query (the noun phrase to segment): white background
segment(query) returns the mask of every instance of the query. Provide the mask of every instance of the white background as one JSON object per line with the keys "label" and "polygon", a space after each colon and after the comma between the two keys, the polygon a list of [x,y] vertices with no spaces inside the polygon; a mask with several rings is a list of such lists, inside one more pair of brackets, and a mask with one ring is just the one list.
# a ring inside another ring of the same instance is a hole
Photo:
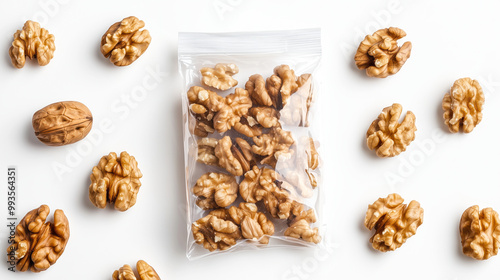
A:
{"label": "white background", "polygon": [[[137,259],[144,259],[152,265],[163,279],[219,279],[223,278],[260,279],[375,279],[403,277],[407,279],[482,279],[498,276],[499,256],[479,262],[462,255],[458,230],[459,219],[466,208],[475,204],[500,210],[498,122],[500,118],[498,90],[500,86],[498,35],[500,1],[331,1],[265,0],[116,1],[40,0],[36,1],[2,1],[0,5],[0,110],[1,127],[0,164],[0,218],[6,220],[6,167],[15,164],[19,169],[18,215],[22,215],[43,203],[66,212],[71,226],[71,237],[65,252],[53,267],[41,274],[8,272],[4,260],[0,266],[0,279],[110,279],[113,271],[126,263],[134,266]],[[280,249],[239,253],[189,262],[185,256],[185,197],[181,127],[181,80],[177,72],[177,31],[203,31],[210,32],[288,29],[321,27],[323,36],[322,72],[319,79],[323,94],[321,105],[324,134],[321,148],[324,164],[326,202],[324,209],[328,230],[326,247],[306,250]],[[137,204],[125,213],[95,208],[87,198],[90,171],[102,155],[124,150],[135,156],[144,175]],[[380,253],[372,249],[368,241],[372,234],[362,226],[367,204],[396,191],[408,202],[413,199],[419,201],[425,210],[424,222],[415,236],[394,253]],[[49,147],[39,143],[32,131],[31,118],[35,111],[51,103],[64,100],[79,100],[91,108],[95,120],[93,129],[102,132],[102,138],[63,147]],[[390,25],[404,29],[413,45],[411,57],[397,75],[384,79],[368,78],[353,65],[354,52],[364,35]],[[390,159],[378,159],[365,145],[365,131],[382,109],[395,102],[416,113],[417,121],[417,137],[404,154]],[[478,79],[486,94],[483,120],[471,134],[449,134],[442,120],[441,99],[456,79],[469,76]],[[142,57],[130,66],[118,68],[102,57],[99,51],[100,38],[110,25],[131,14],[144,20],[153,38],[149,48]],[[13,33],[29,19],[37,20],[55,36],[57,49],[53,60],[45,68],[29,62],[21,71],[11,66],[8,51]],[[157,86],[140,100],[125,101],[151,72],[160,72]],[[6,249],[7,229],[1,225],[0,253]],[[65,166],[63,174],[55,168]],[[102,122],[111,123],[111,129],[107,128]]]}

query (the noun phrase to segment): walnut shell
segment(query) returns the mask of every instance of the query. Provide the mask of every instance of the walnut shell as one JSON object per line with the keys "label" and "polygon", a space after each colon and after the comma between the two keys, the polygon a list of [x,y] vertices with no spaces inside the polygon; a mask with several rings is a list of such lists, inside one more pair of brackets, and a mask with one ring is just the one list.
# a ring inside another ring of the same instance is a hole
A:
{"label": "walnut shell", "polygon": [[92,127],[93,118],[89,109],[82,103],[75,101],[65,101],[51,104],[37,111],[33,116],[32,123],[35,134],[40,141],[45,144],[51,146],[60,146],[74,143],[86,137]]}

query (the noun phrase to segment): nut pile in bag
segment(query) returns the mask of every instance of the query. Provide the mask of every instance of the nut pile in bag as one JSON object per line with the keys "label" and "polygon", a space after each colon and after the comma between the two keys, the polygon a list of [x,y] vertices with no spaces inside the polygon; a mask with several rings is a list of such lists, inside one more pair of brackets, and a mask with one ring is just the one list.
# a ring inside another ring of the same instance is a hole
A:
{"label": "nut pile in bag", "polygon": [[320,29],[255,33],[179,33],[179,62],[181,74],[184,78],[183,105],[185,164],[188,211],[187,224],[188,232],[187,255],[189,259],[195,259],[223,251],[288,245],[293,246],[312,246],[321,242],[323,229],[320,219],[321,175],[320,145],[313,120],[318,91],[315,81],[316,71],[321,55]]}

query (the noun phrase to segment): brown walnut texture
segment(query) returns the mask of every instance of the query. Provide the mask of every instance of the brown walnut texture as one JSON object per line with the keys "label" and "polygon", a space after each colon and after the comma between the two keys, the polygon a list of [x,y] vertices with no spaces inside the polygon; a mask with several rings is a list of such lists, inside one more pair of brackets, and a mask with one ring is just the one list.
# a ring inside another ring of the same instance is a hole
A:
{"label": "brown walnut texture", "polygon": [[64,251],[70,236],[69,223],[63,211],[58,209],[54,213],[54,222],[46,221],[50,211],[48,205],[44,205],[27,213],[16,228],[14,243],[8,247],[7,252],[14,255],[17,270],[23,272],[29,270],[36,272],[40,272],[46,270],[57,261]]}
{"label": "brown walnut texture", "polygon": [[464,211],[460,221],[460,233],[463,252],[465,255],[478,260],[485,260],[493,256],[497,255],[500,244],[500,219],[498,213],[491,208],[485,208],[480,211],[478,206],[476,205],[470,207]]}
{"label": "brown walnut texture", "polygon": [[257,241],[262,244],[269,244],[269,236],[274,235],[274,224],[261,212],[259,212],[256,205],[252,203],[240,203],[238,207],[233,206],[228,209],[222,208],[211,211],[208,215],[192,224],[192,230],[195,241],[199,244],[203,244],[204,247],[210,251],[218,250],[226,250],[235,245],[237,240],[244,239],[251,241]]}
{"label": "brown walnut texture", "polygon": [[214,125],[214,119],[215,115],[225,104],[225,99],[214,92],[203,88],[198,86],[193,86],[188,90],[187,94],[190,106],[190,110],[196,119],[196,123],[193,132],[196,136],[205,137],[215,132]]}
{"label": "brown walnut texture", "polygon": [[404,199],[397,194],[391,194],[386,198],[380,198],[372,204],[368,206],[364,223],[366,228],[370,230],[375,229],[375,233],[370,240],[374,249],[378,250],[382,252],[393,251],[400,247],[405,243],[407,239],[416,234],[416,230],[423,222],[423,217],[424,211],[416,201],[412,201],[407,205],[403,203]]}
{"label": "brown walnut texture", "polygon": [[366,69],[366,74],[371,77],[385,78],[390,75],[396,74],[402,67],[411,54],[411,50],[412,46],[411,42],[405,42],[400,48],[396,41],[406,36],[406,33],[401,29],[394,27],[384,29],[377,30],[373,35],[367,35],[363,41],[360,44],[355,55],[355,62],[357,67],[361,70]]}
{"label": "brown walnut texture", "polygon": [[196,204],[201,208],[205,210],[228,206],[234,202],[237,197],[238,185],[234,176],[222,173],[208,172],[201,176],[197,181],[192,190],[194,194],[198,197]]}
{"label": "brown walnut texture", "polygon": [[375,150],[378,157],[394,157],[405,151],[407,146],[415,139],[415,133],[417,129],[415,123],[415,115],[409,110],[401,123],[399,121],[402,111],[402,106],[396,103],[391,106],[384,108],[382,112],[377,119],[373,121],[366,134],[368,148],[371,150]]}
{"label": "brown walnut texture", "polygon": [[311,228],[310,224],[316,222],[317,220],[313,209],[305,210],[304,205],[294,202],[291,213],[292,213],[288,220],[289,227],[285,230],[284,235],[287,236],[299,239],[317,244],[321,241],[321,237],[319,234],[319,228]]}
{"label": "brown walnut texture", "polygon": [[290,157],[290,149],[291,145],[295,142],[292,136],[291,132],[286,131],[278,127],[274,127],[267,133],[253,138],[253,142],[255,143],[252,147],[252,152],[257,155],[258,155],[264,158],[259,162],[262,164],[268,164],[274,168],[279,158],[282,156],[285,158]]}
{"label": "brown walnut texture", "polygon": [[215,154],[215,149],[217,146],[219,141],[217,139],[213,138],[203,138],[197,141],[198,150],[197,157],[197,161],[208,165],[219,166],[219,160],[217,156]]}
{"label": "brown walnut texture", "polygon": [[74,143],[84,138],[90,131],[92,127],[93,119],[91,112],[84,104],[74,101],[66,101],[51,104],[39,110],[33,115],[32,124],[36,137],[43,143],[50,146],[60,146]]}
{"label": "brown walnut texture", "polygon": [[442,107],[444,111],[443,117],[446,125],[449,127],[450,132],[455,133],[460,131],[461,127],[464,133],[469,133],[482,121],[482,109],[485,99],[482,88],[477,81],[470,78],[462,78],[455,81],[449,93],[444,96],[442,103]]}
{"label": "brown walnut texture", "polygon": [[252,106],[252,102],[249,95],[248,91],[240,88],[236,88],[234,93],[229,95],[225,97],[225,104],[215,116],[214,119],[214,127],[220,134],[229,130],[234,126],[240,121],[240,118],[246,115]]}
{"label": "brown walnut texture", "polygon": [[55,46],[55,40],[54,35],[50,34],[46,29],[40,27],[39,23],[28,20],[24,25],[22,30],[18,30],[14,35],[14,39],[9,51],[10,58],[13,66],[17,68],[23,68],[26,61],[26,56],[30,59],[36,58],[40,66],[46,66],[54,56]]}
{"label": "brown walnut texture", "polygon": [[105,57],[110,59],[111,62],[117,66],[125,66],[129,65],[139,58],[147,49],[151,41],[151,37],[148,30],[139,30],[146,25],[143,21],[133,16],[126,18],[119,22],[117,22],[110,27],[102,37],[100,50]]}
{"label": "brown walnut texture", "polygon": [[136,203],[137,195],[141,186],[140,178],[142,177],[142,173],[137,166],[137,162],[134,157],[123,151],[118,158],[115,152],[112,152],[108,155],[101,158],[97,166],[92,169],[91,179],[91,183],[89,187],[89,198],[94,205],[99,208],[105,208],[107,203],[113,203],[115,208],[120,211],[126,211]]}
{"label": "brown walnut texture", "polygon": [[112,280],[161,280],[159,276],[153,268],[149,264],[142,260],[139,260],[136,266],[138,274],[138,278],[132,269],[131,265],[126,264],[119,269],[114,271],[112,275]]}
{"label": "brown walnut texture", "polygon": [[231,77],[239,72],[238,68],[235,64],[229,63],[217,63],[214,68],[205,67],[200,70],[202,77],[202,82],[204,85],[212,87],[221,90],[226,90],[235,86],[238,84],[238,81]]}

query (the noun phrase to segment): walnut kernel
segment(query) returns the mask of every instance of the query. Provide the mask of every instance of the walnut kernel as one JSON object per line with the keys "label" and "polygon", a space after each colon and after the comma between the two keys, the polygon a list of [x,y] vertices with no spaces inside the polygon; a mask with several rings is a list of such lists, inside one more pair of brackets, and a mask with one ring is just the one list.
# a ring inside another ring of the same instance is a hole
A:
{"label": "walnut kernel", "polygon": [[201,176],[196,183],[192,190],[195,195],[199,197],[196,203],[199,207],[205,210],[221,207],[226,207],[233,203],[237,197],[238,185],[234,176],[221,173],[209,172]]}
{"label": "walnut kernel", "polygon": [[497,255],[500,244],[500,219],[498,213],[491,208],[486,208],[479,211],[479,207],[476,205],[470,207],[464,211],[460,221],[460,233],[463,252],[465,255],[478,260],[486,260],[493,256]]}
{"label": "walnut kernel", "polygon": [[147,49],[151,41],[151,37],[148,30],[139,30],[146,25],[143,21],[133,16],[124,18],[121,22],[117,22],[110,27],[102,37],[100,51],[107,58],[109,58],[112,63],[117,66],[125,66],[129,65],[139,58]]}
{"label": "walnut kernel", "polygon": [[415,115],[409,110],[401,123],[398,123],[402,112],[402,106],[396,103],[391,106],[384,108],[382,112],[377,119],[373,121],[366,134],[367,140],[367,144],[370,150],[375,150],[378,157],[392,157],[398,155],[406,150],[406,148],[415,138],[415,132],[417,129],[415,125]]}
{"label": "walnut kernel", "polygon": [[101,158],[97,166],[92,169],[91,179],[91,183],[89,187],[89,198],[94,205],[99,208],[105,208],[107,203],[114,203],[115,210],[126,211],[136,203],[137,195],[141,186],[140,178],[142,177],[142,173],[137,166],[137,162],[134,157],[123,151],[118,158],[115,152],[112,152],[108,155]]}
{"label": "walnut kernel", "polygon": [[482,88],[477,81],[470,78],[462,78],[455,81],[449,93],[444,96],[442,103],[442,107],[444,111],[443,117],[447,126],[449,127],[450,132],[455,133],[459,131],[461,127],[464,133],[471,133],[475,126],[481,122],[483,114],[482,113],[482,109],[485,99]]}
{"label": "walnut kernel", "polygon": [[46,29],[40,27],[39,23],[29,20],[25,22],[22,30],[17,30],[13,37],[15,38],[9,50],[9,54],[11,59],[12,65],[19,69],[24,67],[26,59],[26,55],[30,59],[36,58],[40,66],[46,66],[54,56],[55,46],[55,40],[54,35],[50,34]]}
{"label": "walnut kernel", "polygon": [[366,228],[370,230],[375,229],[375,234],[370,238],[373,248],[382,252],[393,251],[400,247],[405,243],[407,239],[416,234],[416,230],[423,222],[423,216],[424,212],[419,203],[413,200],[407,205],[403,203],[404,199],[397,194],[391,194],[386,198],[380,198],[368,207],[364,223]]}
{"label": "walnut kernel", "polygon": [[412,42],[405,42],[400,48],[396,41],[406,36],[406,33],[401,29],[394,27],[384,29],[377,30],[373,35],[367,35],[364,40],[360,43],[355,56],[355,62],[358,69],[362,70],[366,69],[366,74],[370,77],[384,78],[390,75],[396,74],[402,67],[411,54]]}
{"label": "walnut kernel", "polygon": [[115,270],[112,276],[112,280],[161,280],[155,270],[149,264],[142,260],[139,260],[136,265],[137,271],[139,276],[137,278],[130,265],[126,264],[118,270]]}
{"label": "walnut kernel", "polygon": [[16,270],[23,272],[29,270],[36,272],[40,272],[46,270],[57,261],[64,251],[70,236],[69,223],[63,211],[58,209],[54,213],[54,222],[52,223],[46,220],[50,210],[47,205],[41,205],[40,207],[29,212],[25,216],[17,226],[15,236],[14,243],[8,247],[7,251],[8,255],[13,254],[16,262]]}
{"label": "walnut kernel", "polygon": [[221,63],[217,63],[214,68],[205,67],[200,70],[202,77],[202,82],[204,85],[212,87],[221,90],[226,90],[235,86],[238,84],[238,81],[231,77],[239,72],[238,68],[235,64]]}

